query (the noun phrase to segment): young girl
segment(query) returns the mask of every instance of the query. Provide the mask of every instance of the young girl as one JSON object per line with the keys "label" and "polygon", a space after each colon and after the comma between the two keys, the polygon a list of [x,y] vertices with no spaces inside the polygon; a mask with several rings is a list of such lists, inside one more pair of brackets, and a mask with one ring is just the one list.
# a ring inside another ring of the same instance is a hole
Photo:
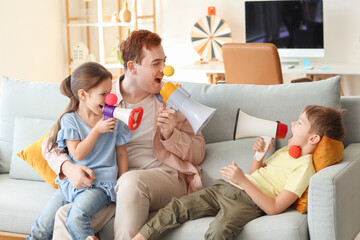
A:
{"label": "young girl", "polygon": [[60,92],[71,99],[64,114],[60,117],[52,130],[48,146],[51,150],[56,147],[68,152],[72,162],[86,166],[93,170],[95,175],[92,186],[84,189],[75,189],[70,183],[68,179],[60,180],[58,175],[56,181],[59,185],[59,189],[55,192],[32,228],[31,235],[26,239],[52,239],[55,216],[58,208],[72,201],[72,206],[67,216],[66,224],[72,238],[83,240],[95,234],[90,226],[90,220],[91,216],[108,204],[116,201],[116,195],[114,188],[117,180],[120,175],[127,171],[128,165],[128,159],[125,145],[130,139],[128,125],[114,118],[103,120],[102,109],[105,104],[105,97],[112,90],[112,74],[101,65],[93,62],[89,62],[81,65],[67,78],[61,83]]}

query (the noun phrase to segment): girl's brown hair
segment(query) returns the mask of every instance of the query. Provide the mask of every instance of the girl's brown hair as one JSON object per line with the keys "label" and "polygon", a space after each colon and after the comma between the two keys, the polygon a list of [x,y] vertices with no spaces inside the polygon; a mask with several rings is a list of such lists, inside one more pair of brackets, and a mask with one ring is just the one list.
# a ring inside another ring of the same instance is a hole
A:
{"label": "girl's brown hair", "polygon": [[346,109],[337,109],[330,107],[315,105],[307,105],[304,110],[311,125],[311,130],[316,133],[320,135],[321,137],[326,136],[329,138],[341,141],[345,138],[346,130],[343,121],[343,113]]}
{"label": "girl's brown hair", "polygon": [[81,65],[74,70],[73,73],[66,78],[61,82],[60,88],[60,92],[65,96],[69,97],[70,101],[61,115],[57,120],[53,127],[49,139],[48,146],[51,151],[53,149],[58,146],[56,142],[57,138],[57,134],[61,127],[60,122],[61,119],[64,114],[77,110],[79,106],[79,102],[78,91],[81,89],[88,91],[99,84],[104,80],[108,79],[112,79],[112,74],[105,68],[101,65],[97,63],[93,62],[88,62]]}
{"label": "girl's brown hair", "polygon": [[158,34],[147,30],[136,30],[138,31],[133,31],[127,39],[120,43],[119,47],[123,61],[124,69],[127,69],[127,64],[129,61],[133,61],[139,64],[141,64],[141,62],[143,58],[143,47],[146,47],[149,51],[152,47],[160,45],[162,40]]}

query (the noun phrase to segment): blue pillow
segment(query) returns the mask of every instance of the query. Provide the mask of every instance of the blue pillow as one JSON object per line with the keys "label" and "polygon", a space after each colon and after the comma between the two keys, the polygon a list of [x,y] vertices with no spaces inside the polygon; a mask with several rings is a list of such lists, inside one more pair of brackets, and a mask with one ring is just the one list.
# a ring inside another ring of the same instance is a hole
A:
{"label": "blue pillow", "polygon": [[62,95],[59,90],[59,83],[36,82],[32,82],[21,80],[16,80],[5,77],[2,77],[1,89],[0,122],[0,173],[5,173],[9,172],[13,146],[13,142],[15,122],[15,117],[36,118],[40,119],[55,120],[59,117],[68,102],[68,98]]}
{"label": "blue pillow", "polygon": [[20,158],[17,154],[18,153],[39,139],[45,134],[50,131],[55,121],[42,119],[26,118],[22,118],[16,117],[15,120],[14,136],[13,143],[13,152],[11,160],[10,170],[9,174],[11,178],[22,179],[43,181],[43,179],[27,162]]}

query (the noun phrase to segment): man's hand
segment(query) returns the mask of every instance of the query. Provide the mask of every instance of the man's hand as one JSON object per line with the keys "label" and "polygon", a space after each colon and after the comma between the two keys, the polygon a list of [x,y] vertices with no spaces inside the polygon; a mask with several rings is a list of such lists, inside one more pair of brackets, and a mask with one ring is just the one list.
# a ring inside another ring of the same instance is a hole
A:
{"label": "man's hand", "polygon": [[220,174],[221,172],[222,176],[234,183],[240,186],[244,178],[246,178],[241,168],[239,168],[236,164],[234,160],[232,163],[232,164],[225,166],[221,169],[220,170]]}
{"label": "man's hand", "polygon": [[65,161],[62,165],[62,172],[69,180],[69,181],[74,188],[79,189],[80,189],[92,186],[93,180],[96,179],[94,172],[89,168],[88,167],[83,165],[75,164],[69,161]]}
{"label": "man's hand", "polygon": [[158,116],[158,123],[157,123],[160,128],[160,131],[165,140],[169,138],[172,134],[178,122],[178,113],[176,110],[172,109],[168,109],[162,108]]}

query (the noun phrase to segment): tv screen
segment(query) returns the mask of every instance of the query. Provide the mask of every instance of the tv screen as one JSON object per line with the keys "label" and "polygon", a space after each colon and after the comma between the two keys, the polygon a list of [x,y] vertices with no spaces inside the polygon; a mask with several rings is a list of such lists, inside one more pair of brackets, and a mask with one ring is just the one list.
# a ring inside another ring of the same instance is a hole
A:
{"label": "tv screen", "polygon": [[261,42],[273,43],[279,50],[280,57],[320,57],[324,56],[323,18],[323,4],[322,0],[289,0],[285,1],[245,1],[245,22],[246,42],[252,43]]}

